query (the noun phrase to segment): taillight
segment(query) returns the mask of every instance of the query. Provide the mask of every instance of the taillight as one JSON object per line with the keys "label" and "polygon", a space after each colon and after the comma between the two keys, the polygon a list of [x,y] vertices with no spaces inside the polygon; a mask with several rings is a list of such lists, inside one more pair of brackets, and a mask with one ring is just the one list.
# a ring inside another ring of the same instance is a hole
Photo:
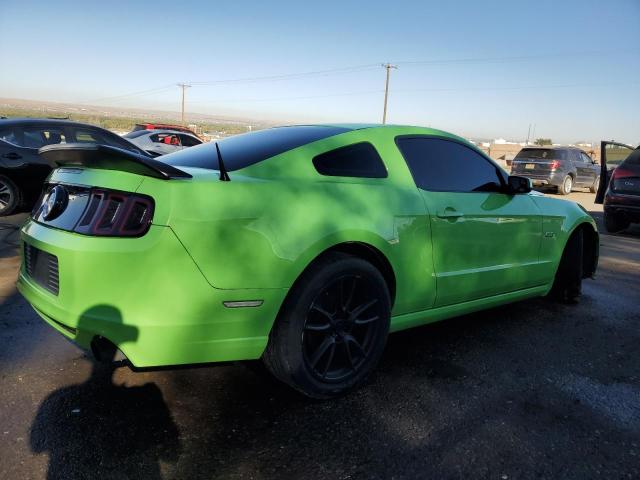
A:
{"label": "taillight", "polygon": [[154,207],[153,201],[150,197],[127,193],[96,189],[91,191],[90,197],[86,208],[80,220],[74,229],[77,233],[88,235],[105,236],[132,237],[140,236],[147,232],[151,224]]}
{"label": "taillight", "polygon": [[630,192],[635,194],[638,190],[639,181],[630,179],[640,177],[639,173],[623,167],[617,167],[612,173],[609,188],[613,191],[620,193]]}
{"label": "taillight", "polygon": [[622,168],[617,168],[613,171],[612,176],[612,178],[615,179],[634,177],[638,176],[635,172]]}
{"label": "taillight", "polygon": [[550,165],[551,170],[555,170],[555,169],[559,168],[560,164],[560,161],[558,160],[553,160]]}

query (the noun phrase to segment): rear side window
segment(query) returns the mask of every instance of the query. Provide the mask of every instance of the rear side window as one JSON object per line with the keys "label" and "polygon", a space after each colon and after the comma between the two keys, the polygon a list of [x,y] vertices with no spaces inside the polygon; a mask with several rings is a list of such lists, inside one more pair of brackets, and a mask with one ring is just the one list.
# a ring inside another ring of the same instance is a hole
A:
{"label": "rear side window", "polygon": [[[219,146],[226,170],[232,171],[244,168],[303,145],[349,131],[348,128],[328,126],[293,126],[289,127],[277,127],[229,137],[218,141]],[[218,170],[218,163],[215,143],[211,142],[161,157],[158,159],[173,166],[193,167]]]}
{"label": "rear side window", "polygon": [[186,147],[190,147],[201,144],[202,143],[200,140],[189,135],[184,134],[180,134],[179,136],[181,140],[182,145]]}
{"label": "rear side window", "polygon": [[313,158],[313,163],[318,173],[328,176],[358,177],[369,178],[383,178],[387,177],[387,171],[378,153],[373,145],[367,142],[364,142],[342,147],[319,155]]}
{"label": "rear side window", "polygon": [[640,166],[640,148],[638,148],[632,151],[632,152],[627,158],[624,162],[625,165],[636,165]]}
{"label": "rear side window", "polygon": [[177,134],[159,133],[161,134],[156,134],[149,136],[150,140],[154,143],[159,143],[168,145],[179,146],[181,145],[178,135]]}
{"label": "rear side window", "polygon": [[397,137],[396,143],[409,167],[417,186],[422,189],[432,191],[473,192],[489,192],[501,190],[502,186],[501,176],[497,167],[473,149],[451,140],[427,137]]}

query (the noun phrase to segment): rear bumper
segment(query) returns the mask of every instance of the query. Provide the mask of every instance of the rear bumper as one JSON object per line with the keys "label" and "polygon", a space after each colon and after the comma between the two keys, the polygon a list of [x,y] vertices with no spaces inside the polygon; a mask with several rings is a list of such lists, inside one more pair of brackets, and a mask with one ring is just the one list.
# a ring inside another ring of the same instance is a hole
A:
{"label": "rear bumper", "polygon": [[[212,288],[169,227],[153,226],[145,236],[138,238],[105,238],[89,237],[53,229],[29,221],[22,229],[22,241],[57,256],[59,265],[59,294],[55,295],[37,285],[21,267],[17,288],[45,321],[62,334],[87,350],[95,336],[105,337],[119,348],[136,368],[259,358],[266,346],[269,332],[286,293],[287,289],[247,289],[225,290]],[[264,300],[260,307],[226,308],[222,301]]]}
{"label": "rear bumper", "polygon": [[604,209],[605,213],[610,214],[619,215],[623,215],[628,218],[630,222],[635,223],[640,223],[640,206],[622,205],[613,204],[611,205],[605,205]]}
{"label": "rear bumper", "polygon": [[640,195],[621,194],[608,190],[604,202],[603,208],[606,213],[611,214],[625,215],[631,222],[636,223],[640,222]]}
{"label": "rear bumper", "polygon": [[556,187],[562,185],[565,175],[561,172],[553,172],[549,174],[543,175],[535,175],[529,174],[525,171],[519,171],[512,174],[529,178],[534,186],[554,186]]}

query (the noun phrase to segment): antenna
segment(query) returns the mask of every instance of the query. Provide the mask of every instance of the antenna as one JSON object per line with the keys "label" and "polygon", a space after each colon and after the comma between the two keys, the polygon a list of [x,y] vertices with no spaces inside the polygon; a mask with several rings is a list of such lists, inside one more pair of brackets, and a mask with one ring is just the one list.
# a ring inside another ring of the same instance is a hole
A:
{"label": "antenna", "polygon": [[220,175],[219,176],[219,180],[222,181],[230,181],[230,178],[224,165],[223,159],[220,151],[218,143],[217,142],[215,143],[218,159],[218,163]]}

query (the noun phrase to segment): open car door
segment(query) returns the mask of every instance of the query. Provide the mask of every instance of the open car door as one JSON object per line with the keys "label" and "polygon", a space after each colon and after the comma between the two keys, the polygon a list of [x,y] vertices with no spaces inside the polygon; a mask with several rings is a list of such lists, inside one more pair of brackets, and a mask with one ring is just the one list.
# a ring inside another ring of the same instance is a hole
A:
{"label": "open car door", "polygon": [[601,141],[601,170],[599,184],[596,196],[595,203],[602,204],[610,181],[612,172],[630,155],[634,148],[628,145],[611,141]]}

